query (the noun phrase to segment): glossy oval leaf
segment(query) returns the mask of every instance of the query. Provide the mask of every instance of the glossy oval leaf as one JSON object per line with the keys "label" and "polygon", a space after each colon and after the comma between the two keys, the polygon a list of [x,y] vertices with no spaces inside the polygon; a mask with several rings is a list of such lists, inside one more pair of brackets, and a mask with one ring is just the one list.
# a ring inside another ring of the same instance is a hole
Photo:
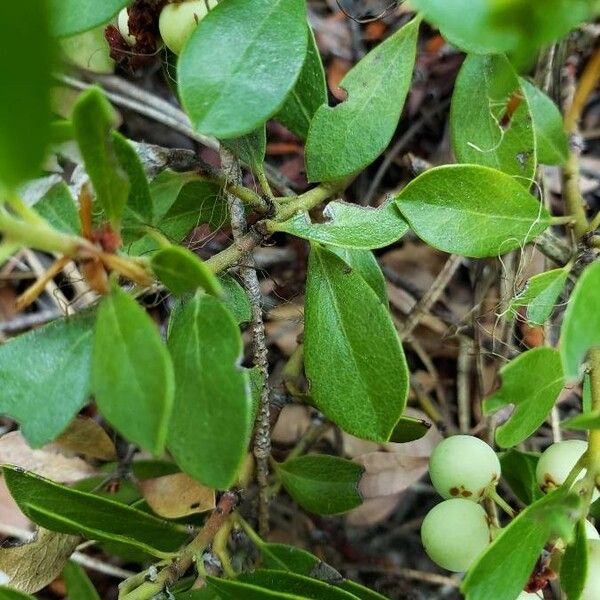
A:
{"label": "glossy oval leaf", "polygon": [[15,338],[0,347],[0,387],[11,392],[3,393],[0,399],[0,414],[9,416],[20,423],[22,434],[32,447],[37,448],[53,440],[65,429],[87,400],[89,394],[94,317],[87,314],[57,320]]}
{"label": "glossy oval leaf", "polygon": [[376,159],[388,145],[397,127],[411,81],[415,58],[419,19],[414,19],[372,50],[353,67],[340,83],[340,87],[348,92],[348,99],[333,108],[323,104],[316,112],[311,122],[306,145],[306,164],[309,181],[327,181],[341,178],[356,173]]}
{"label": "glossy oval leaf", "polygon": [[119,10],[128,4],[131,0],[103,0],[99,2],[95,0],[49,0],[52,28],[53,34],[58,37],[66,37],[89,30],[108,21],[119,12]]}
{"label": "glossy oval leaf", "polygon": [[112,129],[116,123],[114,110],[99,88],[92,87],[80,95],[73,109],[72,120],[75,136],[98,202],[103,209],[109,221],[117,228],[119,228],[130,190],[130,184],[127,176],[120,166],[113,143]]}
{"label": "glossy oval leaf", "polygon": [[305,597],[294,594],[281,591],[270,590],[257,586],[251,584],[238,581],[212,577],[208,576],[206,579],[209,589],[215,591],[222,600],[306,600]]}
{"label": "glossy oval leaf", "polygon": [[283,106],[274,118],[302,139],[306,139],[311,121],[318,108],[327,102],[327,88],[324,70],[321,58],[312,29],[308,26],[308,41],[306,54],[301,72],[295,85],[289,94]]}
{"label": "glossy oval leaf", "polygon": [[266,127],[263,125],[258,129],[243,136],[222,141],[221,145],[231,152],[234,156],[247,165],[255,172],[262,169],[266,150]]}
{"label": "glossy oval leaf", "polygon": [[151,261],[151,267],[155,274],[168,289],[176,295],[182,295],[201,288],[210,293],[219,296],[223,291],[219,280],[197,255],[186,248],[179,246],[169,246],[160,250],[153,255]]}
{"label": "glossy oval leaf", "polygon": [[567,134],[564,129],[562,116],[560,110],[546,94],[525,79],[520,78],[521,88],[527,99],[530,108],[536,139],[537,158],[539,163],[549,165],[561,165],[567,160],[569,153]]}
{"label": "glossy oval leaf", "polygon": [[547,541],[555,535],[569,540],[573,529],[574,519],[580,504],[580,499],[573,494],[569,495],[560,490],[545,496],[519,513],[500,533],[480,556],[477,561],[470,569],[461,587],[461,591],[465,594],[466,600],[514,600],[524,588]]}
{"label": "glossy oval leaf", "polygon": [[267,225],[270,231],[282,231],[309,240],[315,241],[329,245],[359,249],[373,249],[385,247],[397,241],[407,233],[409,229],[408,224],[401,216],[394,202],[389,202],[378,208],[365,207],[340,201],[329,202],[323,212],[324,221],[312,223],[308,213],[301,213],[284,222],[267,221]]}
{"label": "glossy oval leaf", "polygon": [[600,306],[600,262],[596,261],[585,269],[579,279],[571,295],[564,317],[561,329],[560,348],[565,376],[568,382],[574,381],[580,377],[581,366],[589,350],[600,347],[600,311],[590,308]]}
{"label": "glossy oval leaf", "polygon": [[0,71],[3,81],[0,101],[0,185],[11,189],[37,174],[41,166],[50,138],[51,109],[50,104],[51,77],[55,48],[50,38],[47,3],[43,0],[34,0],[26,3],[5,1],[0,3]]}
{"label": "glossy oval leaf", "polygon": [[528,190],[531,186],[536,166],[536,147],[532,117],[527,98],[523,95],[520,82],[513,68],[505,57],[497,55],[491,56],[469,55],[463,64],[456,81],[452,99],[450,122],[454,152],[459,162],[477,164],[494,168],[513,176]]}
{"label": "glossy oval leaf", "polygon": [[[330,419],[347,432],[362,438],[377,441],[387,441],[404,409],[408,390],[408,374],[402,346],[386,306],[358,272],[333,253],[314,244],[309,259],[305,312],[305,367],[312,403]],[[345,377],[339,377],[341,365]]]}
{"label": "glossy oval leaf", "polygon": [[158,454],[164,449],[173,402],[174,388],[173,366],[166,347],[161,338],[157,326],[143,308],[129,295],[115,285],[110,294],[100,302],[95,330],[92,367],[92,384],[97,404],[103,416],[128,440],[153,453]]}
{"label": "glossy oval leaf", "polygon": [[252,316],[251,311],[251,306],[247,295],[244,289],[238,281],[230,275],[222,273],[219,277],[219,281],[223,291],[222,300],[236,320],[238,324],[249,322]]}
{"label": "glossy oval leaf", "polygon": [[16,468],[4,466],[3,472],[9,491],[23,513],[40,526],[59,532],[82,536],[99,541],[116,542],[142,550],[154,556],[165,556],[174,552],[189,539],[185,527],[171,523],[107,498],[69,488]]}
{"label": "glossy oval leaf", "polygon": [[101,600],[97,592],[85,571],[80,565],[72,561],[68,561],[63,571],[63,577],[69,598],[80,600]]}
{"label": "glossy oval leaf", "polygon": [[537,236],[549,226],[550,216],[545,208],[513,178],[501,172],[487,167],[475,165],[448,165],[427,170],[410,183],[395,197],[401,212],[417,236],[432,246],[444,251],[472,257],[496,256],[507,252],[523,245]]}
{"label": "glossy oval leaf", "polygon": [[395,443],[405,443],[417,440],[425,436],[431,427],[431,423],[418,418],[402,416],[397,423],[390,437],[389,441]]}
{"label": "glossy oval leaf", "polygon": [[517,314],[520,307],[526,307],[526,318],[529,323],[536,325],[542,325],[550,316],[556,305],[559,296],[566,282],[570,271],[569,267],[551,270],[531,277],[527,282],[525,286],[511,301],[509,307],[509,312],[514,316]]}
{"label": "glossy oval leaf", "polygon": [[181,469],[193,478],[206,485],[218,489],[227,489],[234,481],[247,453],[252,425],[252,403],[247,372],[239,366],[243,353],[243,344],[238,326],[232,315],[220,301],[209,295],[199,293],[172,316],[168,344],[174,362],[176,387],[175,404],[169,431],[168,447]]}
{"label": "glossy oval leaf", "polygon": [[[588,538],[585,523],[585,519],[580,519],[576,524],[574,537],[571,543],[567,546],[563,557],[560,564],[560,579],[561,589],[566,593],[568,600],[577,600],[580,598],[584,588],[588,574]],[[598,576],[597,572],[594,577]]]}
{"label": "glossy oval leaf", "polygon": [[312,454],[291,459],[277,465],[277,473],[285,489],[296,502],[310,512],[323,515],[340,514],[358,506],[363,502],[358,489],[359,481],[364,472],[364,468],[359,464],[334,456]]}
{"label": "glossy oval leaf", "polygon": [[495,440],[500,447],[506,448],[514,446],[525,440],[543,424],[564,386],[564,379],[559,351],[549,347],[538,347],[523,353],[504,366],[500,371],[502,386],[496,393],[484,400],[483,408],[486,415],[508,405],[514,405],[514,411],[506,422],[496,429]]}
{"label": "glossy oval leaf", "polygon": [[374,254],[370,251],[336,247],[332,247],[330,250],[345,261],[349,266],[359,274],[377,295],[385,306],[388,306],[387,289],[385,278]]}
{"label": "glossy oval leaf", "polygon": [[514,448],[499,454],[499,459],[501,464],[502,476],[517,498],[526,505],[530,504],[544,496],[537,482],[536,473],[536,469],[539,458],[539,454],[519,451]]}
{"label": "glossy oval leaf", "polygon": [[183,50],[178,63],[178,88],[183,105],[195,129],[201,133],[223,139],[237,137],[251,132],[279,110],[296,82],[304,61],[307,44],[306,12],[303,0],[229,0],[219,4],[202,19]]}

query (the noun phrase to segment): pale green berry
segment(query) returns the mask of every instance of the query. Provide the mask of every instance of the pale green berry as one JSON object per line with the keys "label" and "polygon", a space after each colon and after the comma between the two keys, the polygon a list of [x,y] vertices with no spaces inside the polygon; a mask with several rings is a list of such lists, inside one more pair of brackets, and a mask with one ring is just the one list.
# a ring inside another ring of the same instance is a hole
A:
{"label": "pale green berry", "polygon": [[110,49],[108,43],[104,37],[104,25],[71,37],[61,39],[59,43],[64,57],[69,62],[79,67],[92,72],[102,74],[109,74],[114,72],[114,62],[110,57]]}
{"label": "pale green berry", "polygon": [[119,13],[117,19],[117,25],[118,29],[122,36],[128,44],[132,46],[136,44],[136,40],[135,36],[131,35],[129,27],[129,16],[128,11],[126,6]]}
{"label": "pale green berry", "polygon": [[597,530],[595,526],[591,524],[588,520],[585,520],[584,523],[586,534],[587,539],[590,540],[600,540],[600,535]]}
{"label": "pale green berry", "polygon": [[442,502],[434,507],[426,516],[421,526],[421,536],[424,548],[431,560],[440,566],[451,571],[460,572],[466,571],[477,557],[488,545],[490,541],[490,534],[487,516],[481,505],[464,499],[451,499]]}
{"label": "pale green berry", "polygon": [[583,591],[580,600],[596,600],[600,599],[600,540],[588,540],[588,573]]}
{"label": "pale green berry", "polygon": [[496,484],[500,477],[501,471],[500,463],[497,456],[490,446],[478,438],[466,435],[455,435],[444,440],[436,447],[430,458],[429,465],[429,472],[433,485],[440,495],[445,498],[459,497],[478,501],[484,496],[487,489]]}
{"label": "pale green berry", "polygon": [[515,599],[518,600],[541,600],[542,596],[538,594],[529,592],[521,592],[521,594]]}
{"label": "pale green berry", "polygon": [[161,11],[159,19],[159,28],[160,34],[165,44],[170,50],[176,54],[180,54],[183,48],[200,21],[208,14],[209,10],[213,8],[218,4],[218,0],[189,0],[183,2],[167,4]]}
{"label": "pale green berry", "polygon": [[[543,491],[548,492],[560,486],[565,481],[577,462],[587,450],[587,442],[580,440],[565,440],[551,445],[541,455],[536,468],[536,477],[538,484]],[[597,499],[599,495],[596,489],[593,493],[593,500]],[[585,474],[585,468],[579,476],[578,480],[583,478]]]}

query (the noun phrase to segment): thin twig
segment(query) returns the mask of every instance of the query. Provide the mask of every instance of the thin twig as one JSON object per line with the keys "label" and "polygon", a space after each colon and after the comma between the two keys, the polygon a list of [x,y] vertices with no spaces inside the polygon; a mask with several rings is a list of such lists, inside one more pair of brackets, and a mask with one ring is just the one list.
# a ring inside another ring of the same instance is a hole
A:
{"label": "thin twig", "polygon": [[[268,504],[269,500],[268,480],[269,466],[269,458],[271,451],[270,428],[270,395],[268,379],[268,362],[265,327],[263,319],[262,298],[259,282],[252,254],[248,251],[238,271],[252,308],[251,330],[253,345],[253,361],[263,377],[259,406],[255,424],[253,453],[256,459],[257,482],[259,490],[258,499],[258,518],[260,535],[264,537],[268,534],[269,526]],[[244,208],[239,198],[228,192],[226,196],[230,214],[234,245],[238,244],[246,235],[247,226]],[[222,147],[221,154],[223,167],[231,181],[235,184],[241,179],[241,171],[235,158]]]}

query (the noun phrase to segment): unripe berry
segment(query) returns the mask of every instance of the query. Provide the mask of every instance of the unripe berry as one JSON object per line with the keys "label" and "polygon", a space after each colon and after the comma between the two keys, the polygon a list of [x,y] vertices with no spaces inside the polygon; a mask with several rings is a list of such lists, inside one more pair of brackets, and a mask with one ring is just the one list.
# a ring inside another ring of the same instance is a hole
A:
{"label": "unripe berry", "polygon": [[117,25],[118,29],[122,36],[128,44],[132,46],[136,44],[136,40],[135,36],[131,35],[129,27],[129,16],[127,6],[119,12],[117,19]]}
{"label": "unripe berry", "polygon": [[[536,468],[536,477],[538,484],[544,492],[548,492],[560,486],[565,480],[577,462],[587,450],[587,442],[580,440],[567,440],[552,444],[541,455]],[[596,489],[593,493],[593,500],[597,499],[599,495]],[[586,473],[584,469],[578,479],[582,479]]]}
{"label": "unripe berry", "polygon": [[584,524],[586,533],[586,538],[589,540],[600,540],[600,535],[597,530],[595,526],[590,523],[589,521],[585,520]]}
{"label": "unripe berry", "polygon": [[490,446],[476,437],[465,435],[455,435],[444,440],[437,446],[431,456],[429,463],[429,473],[433,484],[438,493],[445,498],[459,497],[477,501],[481,499],[485,494],[486,489],[496,484],[500,477],[501,470],[500,463],[495,453]]}
{"label": "unripe berry", "polygon": [[184,2],[167,4],[161,11],[159,19],[159,30],[162,38],[165,44],[170,50],[176,54],[180,54],[183,48],[197,26],[200,20],[204,18],[210,9],[214,8],[218,4],[218,0],[189,0]]}
{"label": "unripe berry", "polygon": [[421,536],[424,548],[431,559],[440,566],[451,571],[462,572],[466,571],[481,552],[486,548],[490,541],[490,534],[487,516],[484,510],[479,504],[463,499],[451,499],[442,502],[434,507],[427,515],[423,521],[421,529]]}
{"label": "unripe berry", "polygon": [[580,600],[598,600],[600,597],[600,540],[590,540],[588,543],[588,573],[583,591]]}

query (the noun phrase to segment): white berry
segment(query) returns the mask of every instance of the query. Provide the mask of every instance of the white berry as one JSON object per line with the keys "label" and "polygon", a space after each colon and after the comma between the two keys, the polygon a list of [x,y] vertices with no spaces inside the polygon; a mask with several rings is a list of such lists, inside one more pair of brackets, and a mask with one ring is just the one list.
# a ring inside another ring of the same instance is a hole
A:
{"label": "white berry", "polygon": [[486,548],[490,541],[490,532],[486,513],[480,505],[471,501],[463,499],[451,499],[442,502],[434,507],[426,516],[421,526],[421,536],[424,548],[431,559],[440,566],[451,571],[462,572],[466,571],[481,552]]}
{"label": "white berry", "polygon": [[182,2],[167,4],[161,11],[159,19],[159,30],[162,38],[165,44],[170,50],[176,54],[180,54],[183,48],[201,20],[208,14],[208,12],[218,4],[218,0],[190,0]]}
{"label": "white berry", "polygon": [[118,29],[122,36],[128,44],[132,46],[136,44],[136,37],[130,33],[129,24],[129,16],[127,6],[119,12],[117,19],[117,25]]}
{"label": "white berry", "polygon": [[478,438],[466,435],[455,435],[444,440],[437,446],[431,456],[429,463],[429,472],[433,485],[440,495],[445,498],[459,497],[471,500],[478,501],[484,496],[487,489],[496,484],[500,477],[501,471],[500,463],[497,456],[490,446]]}
{"label": "white berry", "polygon": [[600,540],[588,540],[588,573],[583,591],[580,600],[598,600],[600,597]]}
{"label": "white berry", "polygon": [[600,540],[600,535],[597,530],[595,526],[591,524],[588,520],[585,520],[584,523],[586,534],[586,538],[589,540]]}
{"label": "white berry", "polygon": [[540,600],[541,596],[535,593],[525,592],[521,592],[521,594],[515,599],[518,600]]}

